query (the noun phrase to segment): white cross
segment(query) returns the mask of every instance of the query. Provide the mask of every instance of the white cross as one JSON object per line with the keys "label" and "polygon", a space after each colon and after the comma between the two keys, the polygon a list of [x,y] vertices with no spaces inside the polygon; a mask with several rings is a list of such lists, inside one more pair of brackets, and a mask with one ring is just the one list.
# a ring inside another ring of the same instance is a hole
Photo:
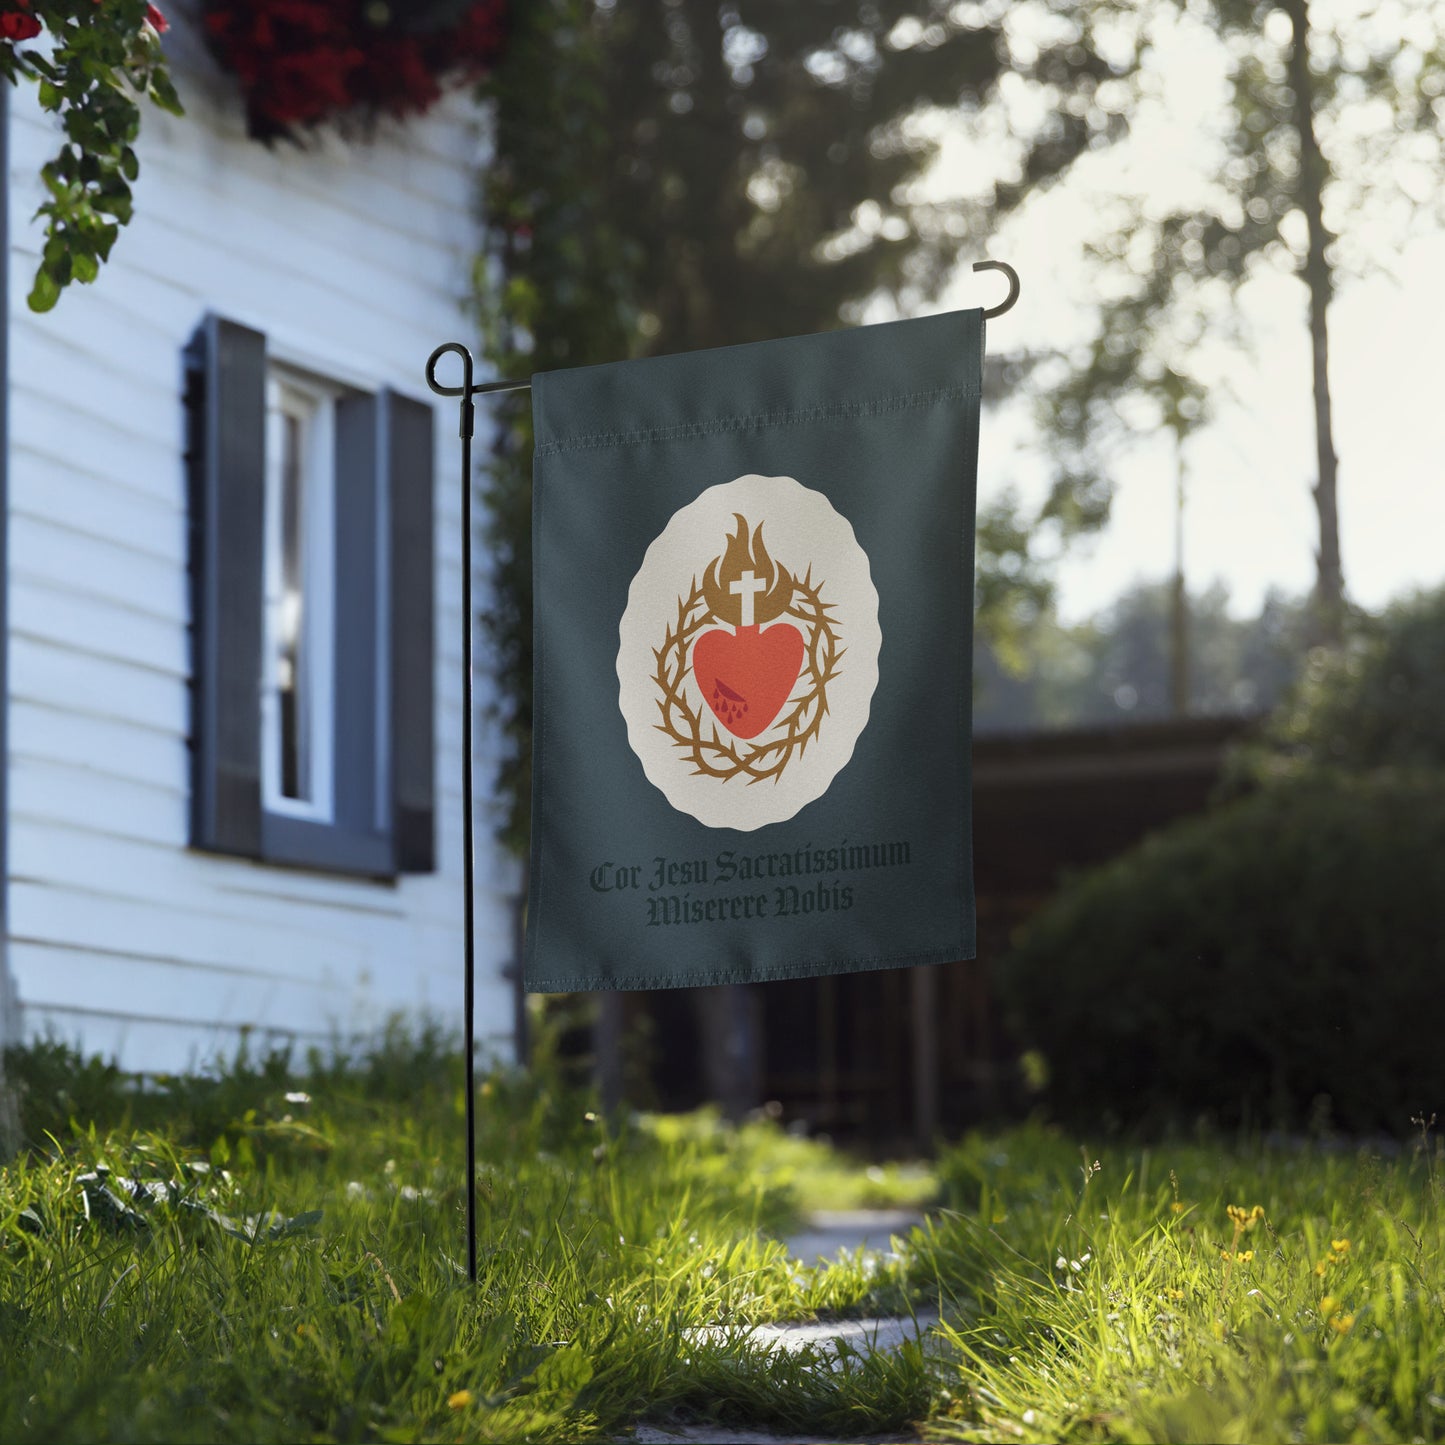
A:
{"label": "white cross", "polygon": [[751,627],[755,623],[755,598],[768,590],[766,582],[751,570],[745,570],[738,581],[731,583],[729,589],[731,593],[740,596],[742,613],[741,618],[741,627]]}

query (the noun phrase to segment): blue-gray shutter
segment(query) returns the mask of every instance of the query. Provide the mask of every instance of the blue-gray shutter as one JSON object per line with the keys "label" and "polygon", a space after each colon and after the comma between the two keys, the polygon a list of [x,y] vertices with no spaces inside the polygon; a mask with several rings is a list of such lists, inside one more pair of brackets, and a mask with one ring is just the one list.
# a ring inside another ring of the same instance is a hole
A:
{"label": "blue-gray shutter", "polygon": [[192,844],[197,847],[291,865],[380,877],[435,870],[433,420],[429,405],[390,392],[345,394],[336,403],[334,811],[329,823],[265,812],[262,806],[260,706],[263,633],[266,345],[264,335],[219,317],[207,316],[186,352],[192,613]]}
{"label": "blue-gray shutter", "polygon": [[434,426],[431,406],[387,390],[382,395],[387,510],[389,514],[390,682],[390,758],[394,859],[399,872],[427,872],[435,870],[435,819],[434,464]]}
{"label": "blue-gray shutter", "polygon": [[192,672],[192,844],[199,848],[254,857],[261,853],[261,799],[259,719],[262,625],[266,346],[262,334],[210,314],[203,322],[187,351],[187,383]]}
{"label": "blue-gray shutter", "polygon": [[379,550],[385,507],[380,463],[380,409],[376,396],[355,393],[337,400],[335,415],[335,560],[336,671],[334,704],[335,816],[337,826],[372,839],[371,851],[379,870],[390,873],[390,804],[383,766],[386,722],[382,712],[387,669],[383,650],[388,626],[385,603],[385,566]]}

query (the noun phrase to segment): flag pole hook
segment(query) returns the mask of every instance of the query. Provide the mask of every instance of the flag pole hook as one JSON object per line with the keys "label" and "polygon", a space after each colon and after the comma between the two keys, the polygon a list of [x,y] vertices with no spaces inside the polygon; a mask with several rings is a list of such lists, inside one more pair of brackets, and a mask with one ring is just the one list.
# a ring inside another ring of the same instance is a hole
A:
{"label": "flag pole hook", "polygon": [[1009,263],[993,260],[983,260],[973,264],[972,271],[996,270],[1004,274],[1008,282],[1009,289],[1006,297],[1002,303],[994,307],[984,309],[983,314],[985,319],[991,319],[1002,315],[1012,309],[1019,297],[1021,289],[1019,277],[1015,269]]}

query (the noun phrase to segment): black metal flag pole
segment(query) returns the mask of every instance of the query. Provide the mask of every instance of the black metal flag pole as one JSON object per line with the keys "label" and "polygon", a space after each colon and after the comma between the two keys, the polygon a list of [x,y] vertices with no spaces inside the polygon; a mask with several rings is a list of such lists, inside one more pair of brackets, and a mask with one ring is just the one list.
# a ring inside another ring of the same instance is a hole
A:
{"label": "black metal flag pole", "polygon": [[[473,737],[474,731],[472,575],[472,475],[471,445],[475,429],[475,396],[531,389],[529,380],[508,380],[474,383],[474,361],[467,347],[455,341],[442,344],[433,351],[426,364],[426,380],[433,394],[460,399],[459,434],[461,439],[463,694],[464,717],[463,736],[464,944],[464,1022],[466,1165],[467,1169],[466,1214],[468,1280],[477,1281],[476,1211],[474,1007],[475,993],[475,857],[473,771]],[[973,271],[996,270],[1005,275],[1010,289],[1003,303],[984,310],[984,318],[996,318],[1011,309],[1020,294],[1020,280],[1012,265],[986,259],[973,264]],[[446,387],[437,380],[436,369],[441,357],[455,353],[462,363],[462,385]]]}
{"label": "black metal flag pole", "polygon": [[[467,1263],[469,1281],[477,1283],[476,1216],[474,1004],[475,990],[475,941],[474,894],[475,860],[473,770],[474,691],[472,585],[472,478],[471,445],[474,432],[475,409],[472,397],[479,393],[525,389],[530,383],[495,382],[475,386],[472,355],[460,342],[450,342],[438,347],[427,360],[426,379],[433,393],[460,398],[462,533],[462,617],[464,684],[463,768],[464,862],[464,1038],[466,1159],[467,1174],[466,1205]],[[435,370],[441,357],[451,352],[461,356],[464,383],[459,387],[447,387],[438,383]]]}

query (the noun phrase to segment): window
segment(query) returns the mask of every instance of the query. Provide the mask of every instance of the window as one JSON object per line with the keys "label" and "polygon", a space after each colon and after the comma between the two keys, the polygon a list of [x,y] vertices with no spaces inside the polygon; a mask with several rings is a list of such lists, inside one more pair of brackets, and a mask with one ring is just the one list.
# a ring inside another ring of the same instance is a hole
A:
{"label": "window", "polygon": [[387,390],[373,393],[335,383],[270,357],[263,334],[213,315],[204,321],[186,354],[192,605],[192,842],[195,847],[292,865],[382,877],[434,868],[432,412],[428,405]]}
{"label": "window", "polygon": [[273,366],[268,372],[263,561],[265,615],[261,704],[263,804],[266,810],[328,822],[332,820],[332,737],[334,683],[334,410],[335,392]]}

